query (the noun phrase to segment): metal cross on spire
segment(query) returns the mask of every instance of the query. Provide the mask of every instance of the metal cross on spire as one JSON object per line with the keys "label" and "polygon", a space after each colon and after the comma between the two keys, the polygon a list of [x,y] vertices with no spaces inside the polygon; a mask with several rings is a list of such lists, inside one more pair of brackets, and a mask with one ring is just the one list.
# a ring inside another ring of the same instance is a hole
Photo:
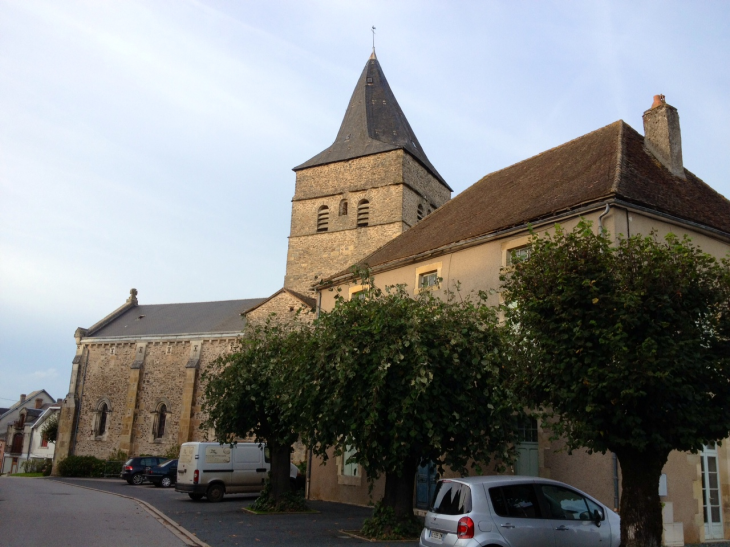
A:
{"label": "metal cross on spire", "polygon": [[373,53],[375,50],[375,35],[376,27],[372,25],[371,30],[373,34]]}

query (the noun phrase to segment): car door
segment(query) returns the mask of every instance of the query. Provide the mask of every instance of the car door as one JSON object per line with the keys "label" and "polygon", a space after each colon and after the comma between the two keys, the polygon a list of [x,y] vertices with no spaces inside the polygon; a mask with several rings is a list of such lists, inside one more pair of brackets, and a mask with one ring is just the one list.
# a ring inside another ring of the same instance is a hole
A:
{"label": "car door", "polygon": [[[610,545],[610,527],[605,521],[604,509],[576,491],[559,485],[539,483],[535,485],[545,503],[545,507],[548,513],[548,521],[553,531],[556,545],[567,547],[577,547],[606,546]],[[596,520],[595,511],[599,512],[600,520]]]}
{"label": "car door", "polygon": [[562,544],[556,544],[554,540],[554,534],[547,520],[543,518],[541,508],[534,487],[533,483],[518,483],[488,488],[488,493],[492,507],[493,518],[498,530],[507,541],[511,547],[562,547]]}

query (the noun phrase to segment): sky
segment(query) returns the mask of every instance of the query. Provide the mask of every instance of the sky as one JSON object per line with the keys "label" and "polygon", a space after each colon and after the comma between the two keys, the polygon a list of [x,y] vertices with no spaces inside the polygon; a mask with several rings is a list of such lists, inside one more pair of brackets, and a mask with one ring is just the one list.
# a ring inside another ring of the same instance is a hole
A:
{"label": "sky", "polygon": [[621,119],[643,133],[641,116],[660,92],[680,112],[684,165],[726,197],[730,191],[730,2],[630,1],[335,1],[63,0],[0,0],[0,407],[11,405],[21,394],[44,388],[54,397],[66,396],[75,348],[74,329],[88,327],[121,305],[135,286],[141,304],[169,303],[267,297],[283,285],[295,174],[290,170],[332,144],[357,80],[371,52],[374,25],[377,55],[394,93],[431,162],[458,194],[483,176]]}

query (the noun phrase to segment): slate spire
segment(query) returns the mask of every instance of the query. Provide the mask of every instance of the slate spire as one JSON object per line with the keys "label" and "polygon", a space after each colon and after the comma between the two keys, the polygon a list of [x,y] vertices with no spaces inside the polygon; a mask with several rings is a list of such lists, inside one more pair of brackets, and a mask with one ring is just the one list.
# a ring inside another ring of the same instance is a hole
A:
{"label": "slate spire", "polygon": [[390,87],[373,50],[356,85],[335,142],[331,146],[301,165],[294,168],[295,171],[316,166],[399,149],[405,150],[420,163],[447,188],[451,189],[428,159],[399,105]]}

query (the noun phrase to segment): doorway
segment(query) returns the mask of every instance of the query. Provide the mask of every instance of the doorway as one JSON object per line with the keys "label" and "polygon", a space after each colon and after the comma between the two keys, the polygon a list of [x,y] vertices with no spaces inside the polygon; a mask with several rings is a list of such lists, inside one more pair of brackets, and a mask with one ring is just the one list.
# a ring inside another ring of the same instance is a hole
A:
{"label": "doorway", "polygon": [[428,510],[434,495],[437,478],[436,465],[432,462],[423,465],[419,465],[416,476],[416,507],[424,510]]}
{"label": "doorway", "polygon": [[720,482],[717,447],[715,443],[705,446],[701,454],[701,466],[702,474],[705,539],[724,539],[722,516],[722,511],[720,491]]}

